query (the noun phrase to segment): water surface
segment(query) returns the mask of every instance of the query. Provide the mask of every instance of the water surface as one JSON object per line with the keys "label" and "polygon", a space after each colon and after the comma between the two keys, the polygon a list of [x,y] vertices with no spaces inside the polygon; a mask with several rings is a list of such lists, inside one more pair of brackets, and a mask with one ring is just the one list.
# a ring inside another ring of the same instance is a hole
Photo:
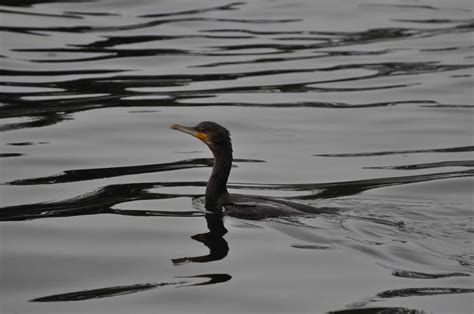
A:
{"label": "water surface", "polygon": [[[472,251],[473,126],[473,9],[470,1],[260,1],[238,2],[206,1],[51,1],[2,1],[0,95],[1,176],[0,195],[1,264],[0,307],[2,313],[352,313],[472,313],[474,259]],[[223,221],[203,212],[202,196],[212,165],[211,153],[198,141],[169,129],[173,122],[192,126],[206,119],[225,125],[232,133],[235,159],[229,183],[231,192],[280,197],[326,209],[322,215],[255,221],[226,217]]]}

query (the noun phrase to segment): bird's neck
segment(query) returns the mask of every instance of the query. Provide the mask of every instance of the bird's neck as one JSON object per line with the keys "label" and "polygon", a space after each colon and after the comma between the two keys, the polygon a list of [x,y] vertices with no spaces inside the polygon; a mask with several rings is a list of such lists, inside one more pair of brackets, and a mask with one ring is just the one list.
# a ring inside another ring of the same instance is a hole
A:
{"label": "bird's neck", "polygon": [[230,143],[226,143],[221,145],[218,149],[211,149],[214,156],[214,163],[212,173],[209,179],[206,190],[206,209],[213,212],[220,211],[222,206],[228,195],[228,192],[226,187],[232,164],[232,148]]}

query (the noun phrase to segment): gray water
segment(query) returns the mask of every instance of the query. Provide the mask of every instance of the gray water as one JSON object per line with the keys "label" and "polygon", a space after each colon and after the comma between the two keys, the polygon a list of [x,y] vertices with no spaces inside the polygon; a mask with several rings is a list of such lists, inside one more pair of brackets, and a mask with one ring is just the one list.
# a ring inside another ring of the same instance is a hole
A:
{"label": "gray water", "polygon": [[[4,0],[1,4],[0,132],[1,136],[0,313],[407,313],[472,313],[474,261],[472,248],[473,222],[473,91],[473,6],[470,0],[442,1],[310,1],[250,1],[246,2],[121,0],[81,1]],[[325,209],[326,214],[255,221],[228,217],[221,220],[203,213],[202,197],[212,165],[211,153],[200,141],[168,129],[174,123],[193,125],[205,120],[216,121],[231,130],[235,159],[229,183],[230,192],[279,197]]]}

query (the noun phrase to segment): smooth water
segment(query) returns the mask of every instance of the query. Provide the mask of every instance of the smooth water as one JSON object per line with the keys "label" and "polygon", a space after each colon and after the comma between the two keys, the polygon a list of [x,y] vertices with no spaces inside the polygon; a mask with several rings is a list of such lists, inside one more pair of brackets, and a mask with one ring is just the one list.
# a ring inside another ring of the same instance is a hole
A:
{"label": "smooth water", "polygon": [[[122,0],[85,1],[3,0],[1,8],[0,132],[1,136],[0,313],[280,313],[472,313],[474,262],[473,241],[473,108],[474,24],[471,0],[442,1],[406,0],[374,1],[276,1],[266,0],[245,2]],[[231,192],[280,197],[326,209],[324,215],[255,221],[226,217],[224,221],[203,213],[202,197],[212,164],[210,151],[199,141],[168,128],[173,123],[192,125],[204,120],[216,121],[232,131],[235,159],[229,183]]]}

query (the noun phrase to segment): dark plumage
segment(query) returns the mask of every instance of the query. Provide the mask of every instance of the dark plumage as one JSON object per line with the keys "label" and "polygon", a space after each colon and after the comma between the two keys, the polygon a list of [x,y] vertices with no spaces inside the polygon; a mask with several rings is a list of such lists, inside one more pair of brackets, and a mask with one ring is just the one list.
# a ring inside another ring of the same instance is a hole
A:
{"label": "dark plumage", "polygon": [[171,128],[191,135],[199,139],[207,145],[213,153],[214,159],[213,169],[206,188],[206,209],[213,212],[220,213],[224,212],[231,216],[255,220],[274,217],[314,214],[323,212],[322,210],[306,205],[269,197],[235,194],[228,193],[226,185],[231,170],[233,157],[230,133],[225,127],[213,122],[206,121],[200,123],[194,127],[187,127],[179,125],[172,125]]}

